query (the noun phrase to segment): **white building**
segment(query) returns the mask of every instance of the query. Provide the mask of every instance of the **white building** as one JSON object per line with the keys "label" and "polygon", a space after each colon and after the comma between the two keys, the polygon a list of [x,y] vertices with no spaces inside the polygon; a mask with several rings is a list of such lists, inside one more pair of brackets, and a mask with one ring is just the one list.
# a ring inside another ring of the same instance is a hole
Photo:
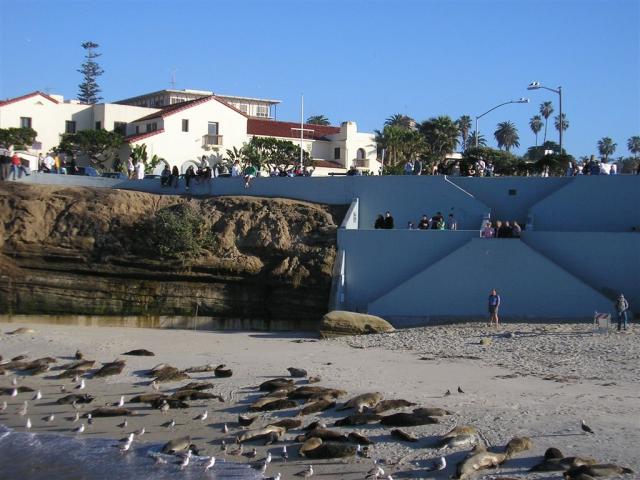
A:
{"label": "white building", "polygon": [[[111,103],[89,105],[38,92],[0,102],[0,128],[31,127],[38,133],[30,153],[46,153],[59,144],[61,135],[87,129],[103,129],[119,131],[126,137],[120,156],[124,161],[132,146],[146,144],[148,156],[157,155],[171,165],[177,165],[184,171],[188,165],[206,156],[213,162],[225,159],[227,149],[239,148],[253,137],[274,137],[300,143],[300,123],[275,121],[275,109],[279,101],[246,97],[216,95],[209,91],[189,90],[164,90]],[[353,165],[378,173],[379,165],[374,134],[358,132],[355,122],[345,122],[340,126],[303,125],[303,148],[309,152],[316,165],[316,174],[326,174],[332,171],[343,172]]]}

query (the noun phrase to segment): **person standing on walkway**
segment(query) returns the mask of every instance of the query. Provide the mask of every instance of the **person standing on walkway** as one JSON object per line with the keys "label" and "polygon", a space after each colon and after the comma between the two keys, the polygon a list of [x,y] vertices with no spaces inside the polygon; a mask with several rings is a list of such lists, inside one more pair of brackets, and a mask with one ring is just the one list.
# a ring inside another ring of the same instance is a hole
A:
{"label": "person standing on walkway", "polygon": [[499,307],[501,303],[501,299],[500,296],[494,288],[492,290],[488,298],[489,322],[489,326],[492,326],[495,321],[495,326],[498,327],[499,325],[499,320],[498,313]]}
{"label": "person standing on walkway", "polygon": [[621,331],[621,329],[627,330],[628,322],[627,315],[627,311],[629,308],[629,304],[621,292],[618,298],[615,305],[616,310],[617,314],[618,324],[618,331]]}

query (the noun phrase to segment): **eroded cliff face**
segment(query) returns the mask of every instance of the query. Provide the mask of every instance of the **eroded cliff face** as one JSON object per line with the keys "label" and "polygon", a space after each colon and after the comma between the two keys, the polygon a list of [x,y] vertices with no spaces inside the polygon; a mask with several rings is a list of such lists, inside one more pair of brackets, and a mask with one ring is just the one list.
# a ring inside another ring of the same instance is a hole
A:
{"label": "eroded cliff face", "polygon": [[[273,320],[310,322],[319,319],[326,311],[336,247],[336,229],[347,207],[332,207],[289,200],[246,197],[229,197],[194,199],[106,189],[68,188],[1,183],[0,191],[0,313],[108,315],[194,315],[207,316],[223,319],[264,319],[266,329]],[[189,204],[213,235],[214,242],[191,257],[184,255],[174,258],[161,256],[144,226],[158,211]]]}

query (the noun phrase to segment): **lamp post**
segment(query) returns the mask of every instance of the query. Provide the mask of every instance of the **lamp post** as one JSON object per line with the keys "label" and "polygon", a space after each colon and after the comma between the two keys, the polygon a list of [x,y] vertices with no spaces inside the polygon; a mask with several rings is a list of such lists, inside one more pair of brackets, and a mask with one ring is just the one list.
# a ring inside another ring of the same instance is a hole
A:
{"label": "lamp post", "polygon": [[560,86],[556,89],[550,88],[542,85],[537,81],[533,81],[528,85],[527,90],[531,90],[544,89],[559,94],[559,146],[560,150],[559,154],[562,155],[563,149],[563,139],[564,121],[562,111],[562,87]]}
{"label": "lamp post", "polygon": [[494,107],[480,115],[475,116],[475,146],[477,149],[478,145],[479,132],[478,127],[478,119],[482,117],[496,109],[500,107],[508,104],[519,103],[529,103],[529,99],[524,97],[517,100],[511,100],[500,104]]}

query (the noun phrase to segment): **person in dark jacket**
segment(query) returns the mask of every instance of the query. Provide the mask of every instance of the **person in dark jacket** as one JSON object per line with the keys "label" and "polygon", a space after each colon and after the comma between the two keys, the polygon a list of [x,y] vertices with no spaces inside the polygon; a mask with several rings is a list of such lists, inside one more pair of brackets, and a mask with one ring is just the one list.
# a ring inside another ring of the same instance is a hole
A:
{"label": "person in dark jacket", "polygon": [[384,222],[384,228],[387,229],[393,229],[394,227],[394,220],[392,216],[388,210],[385,215]]}
{"label": "person in dark jacket", "polygon": [[382,214],[379,214],[376,219],[374,226],[375,229],[384,229],[385,227],[385,223],[384,218]]}

